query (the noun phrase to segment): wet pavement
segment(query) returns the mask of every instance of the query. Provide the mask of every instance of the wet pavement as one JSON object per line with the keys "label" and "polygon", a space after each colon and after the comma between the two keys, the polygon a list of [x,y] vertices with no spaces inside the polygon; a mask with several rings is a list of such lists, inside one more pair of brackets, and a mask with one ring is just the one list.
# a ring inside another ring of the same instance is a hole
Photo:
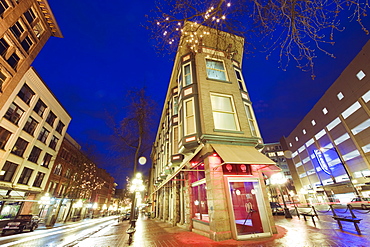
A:
{"label": "wet pavement", "polygon": [[[166,223],[154,219],[140,218],[137,223],[137,230],[134,236],[134,240],[131,246],[159,247],[186,246],[252,246],[269,247],[273,246],[304,247],[318,246],[359,247],[366,247],[370,246],[370,214],[366,211],[354,211],[357,217],[363,219],[359,225],[362,235],[357,233],[353,223],[349,222],[342,222],[343,230],[340,229],[336,221],[332,219],[332,215],[329,210],[318,212],[318,220],[315,216],[315,224],[309,216],[306,222],[303,217],[299,217],[295,216],[291,219],[287,219],[283,216],[274,216],[278,231],[273,237],[243,241],[229,240],[217,242],[205,237],[192,232],[187,231],[179,227],[173,227]],[[127,239],[121,239],[123,246],[128,246]],[[346,211],[342,209],[337,212],[342,213]]]}
{"label": "wet pavement", "polygon": [[[247,246],[270,247],[274,246],[289,247],[319,247],[323,246],[340,247],[366,247],[370,246],[370,210],[355,210],[356,217],[363,219],[359,225],[362,235],[357,233],[353,223],[349,222],[342,222],[344,230],[340,230],[337,222],[332,218],[332,214],[327,207],[318,210],[318,218],[314,217],[314,222],[309,216],[306,222],[303,217],[299,217],[295,215],[290,219],[283,216],[273,216],[279,233],[269,237],[244,241],[228,240],[216,242],[208,238],[179,227],[173,227],[169,224],[155,219],[149,219],[144,216],[140,216],[137,222],[136,231],[133,238],[133,241],[129,246],[126,231],[129,226],[129,221],[117,222],[117,216],[105,217],[106,225],[67,244],[63,243],[68,236],[76,233],[70,233],[63,237],[63,241],[58,241],[46,246],[105,247],[119,247],[123,246],[146,247],[157,247],[200,246],[204,247],[213,246],[224,246],[228,247],[239,246]],[[66,224],[57,224],[53,229],[62,229],[69,227],[78,226],[77,222],[73,222]],[[79,222],[92,226],[96,226],[98,220],[95,219],[91,220],[86,220]],[[33,233],[47,233],[50,229],[41,226],[41,227]],[[336,213],[340,214],[349,215],[344,209],[338,209]],[[25,246],[30,247],[30,241],[27,245],[23,244],[15,245],[9,244],[6,246]],[[46,240],[51,238],[46,236]]]}

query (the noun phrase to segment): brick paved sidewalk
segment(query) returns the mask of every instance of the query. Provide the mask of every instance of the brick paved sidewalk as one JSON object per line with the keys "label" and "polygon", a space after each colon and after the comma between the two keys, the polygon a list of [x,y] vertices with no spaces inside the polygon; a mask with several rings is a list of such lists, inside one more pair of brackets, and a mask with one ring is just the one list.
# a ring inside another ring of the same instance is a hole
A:
{"label": "brick paved sidewalk", "polygon": [[[360,227],[362,231],[362,235],[357,234],[352,224],[344,224],[344,231],[340,231],[335,221],[329,216],[321,215],[319,220],[316,220],[316,227],[310,220],[306,221],[295,216],[291,219],[285,219],[283,215],[275,217],[276,224],[279,233],[271,237],[244,241],[229,240],[217,242],[205,237],[178,227],[173,227],[166,223],[157,220],[141,217],[137,223],[137,230],[134,236],[134,240],[131,246],[138,247],[165,247],[188,246],[201,246],[205,247],[212,246],[225,246],[229,247],[236,246],[250,246],[271,247],[275,246],[290,247],[332,246],[345,247],[365,247],[370,246],[370,226],[368,221],[361,223]],[[126,239],[122,242],[128,247]]]}

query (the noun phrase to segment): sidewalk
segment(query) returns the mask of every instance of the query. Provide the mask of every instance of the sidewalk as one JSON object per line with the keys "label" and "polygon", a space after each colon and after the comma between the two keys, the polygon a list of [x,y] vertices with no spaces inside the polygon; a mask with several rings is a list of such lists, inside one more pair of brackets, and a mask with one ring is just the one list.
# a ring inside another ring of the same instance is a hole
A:
{"label": "sidewalk", "polygon": [[[358,235],[352,223],[343,222],[343,231],[340,230],[336,222],[328,215],[319,215],[319,220],[315,219],[316,227],[310,218],[305,221],[302,216],[300,219],[296,216],[291,219],[285,219],[284,216],[275,216],[278,233],[271,237],[267,238],[244,241],[229,240],[217,242],[205,237],[178,227],[173,227],[166,223],[157,220],[141,217],[137,223],[137,230],[134,235],[134,239],[131,246],[140,247],[144,246],[149,247],[153,246],[158,247],[193,246],[201,246],[205,247],[212,246],[251,246],[270,247],[274,246],[291,247],[331,246],[346,247],[364,247],[370,246],[370,226],[369,221],[365,219],[359,225],[363,235]],[[126,239],[123,246],[128,246]]]}

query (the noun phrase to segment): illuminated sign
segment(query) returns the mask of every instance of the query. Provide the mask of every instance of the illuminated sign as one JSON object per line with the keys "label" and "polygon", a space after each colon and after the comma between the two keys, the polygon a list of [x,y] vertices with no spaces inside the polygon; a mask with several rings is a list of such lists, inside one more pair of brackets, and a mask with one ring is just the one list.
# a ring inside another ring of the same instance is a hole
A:
{"label": "illuminated sign", "polygon": [[321,168],[326,174],[331,175],[331,172],[329,167],[322,153],[318,150],[313,150],[314,153],[319,164]]}

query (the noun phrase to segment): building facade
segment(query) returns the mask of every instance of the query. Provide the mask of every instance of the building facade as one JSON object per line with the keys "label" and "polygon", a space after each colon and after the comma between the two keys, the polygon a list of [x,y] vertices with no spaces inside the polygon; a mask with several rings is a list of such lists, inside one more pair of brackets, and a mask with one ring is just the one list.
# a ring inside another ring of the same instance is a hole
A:
{"label": "building facade", "polygon": [[98,168],[94,162],[85,154],[82,152],[81,147],[69,134],[66,134],[59,152],[55,160],[53,169],[51,170],[45,193],[48,197],[48,201],[38,212],[40,217],[44,219],[46,225],[52,225],[56,222],[72,220],[77,220],[89,217],[89,218],[98,217],[102,215],[107,215],[115,189],[114,180],[104,169]]}
{"label": "building facade", "polygon": [[300,195],[302,201],[315,202],[322,202],[331,201],[348,202],[354,197],[362,196],[366,197],[370,196],[370,75],[370,42],[367,43],[360,52],[346,68],[305,117],[289,135],[279,140],[287,154],[288,162],[296,188]]}
{"label": "building facade", "polygon": [[2,108],[18,85],[19,82],[30,66],[44,45],[51,36],[58,37],[63,37],[51,10],[46,0],[24,0],[20,1],[16,0],[0,0],[0,108]]}
{"label": "building facade", "polygon": [[240,37],[188,22],[183,28],[181,43],[178,48],[158,131],[152,151],[152,164],[150,183],[151,206],[154,217],[186,228],[215,240],[236,239],[269,236],[276,231],[268,204],[267,194],[264,181],[265,176],[269,176],[278,169],[274,162],[256,150],[264,147],[241,71],[241,66],[244,40]]}
{"label": "building facade", "polygon": [[32,211],[30,203],[22,203],[28,200],[36,200],[39,194],[45,189],[48,178],[67,128],[71,119],[69,115],[38,75],[32,66],[25,74],[6,102],[0,110],[0,131],[1,135],[0,144],[0,165],[1,169],[0,178],[0,192],[2,204],[0,214],[3,218],[12,217],[23,207],[22,212],[28,212]]}

